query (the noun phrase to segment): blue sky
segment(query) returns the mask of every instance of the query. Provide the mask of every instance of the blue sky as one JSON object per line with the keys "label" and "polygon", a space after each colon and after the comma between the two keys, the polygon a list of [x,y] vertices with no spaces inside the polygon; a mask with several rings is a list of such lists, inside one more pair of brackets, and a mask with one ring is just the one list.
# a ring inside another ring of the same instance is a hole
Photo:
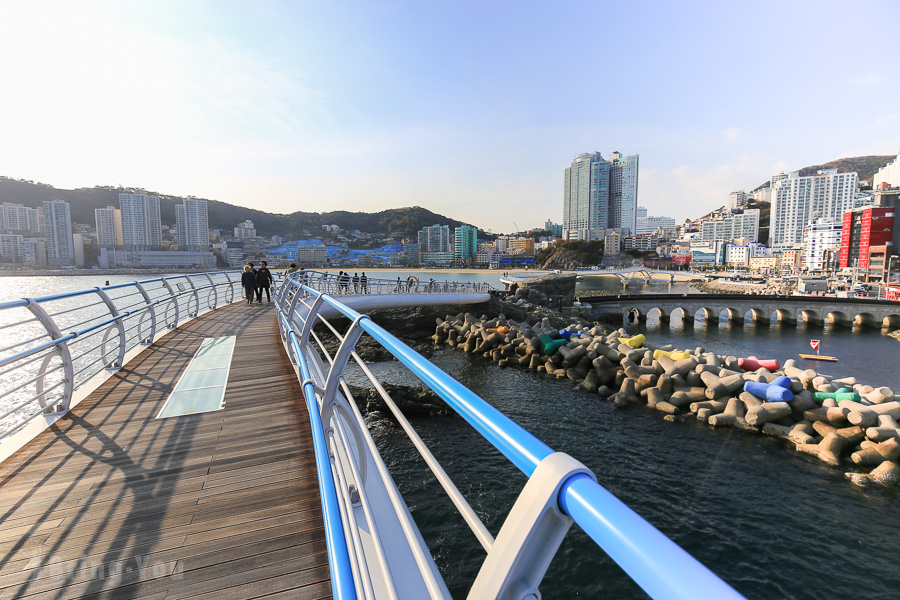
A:
{"label": "blue sky", "polygon": [[853,2],[556,2],[137,2],[7,2],[0,4],[0,60],[6,89],[0,96],[0,174],[65,187],[124,184],[174,194],[207,197],[275,212],[382,209],[416,205],[502,233],[562,219],[562,172],[577,152],[640,153],[639,200],[653,215],[693,218],[723,204],[732,189],[751,189],[775,173],[846,156],[896,153],[900,150],[899,3],[892,0]]}

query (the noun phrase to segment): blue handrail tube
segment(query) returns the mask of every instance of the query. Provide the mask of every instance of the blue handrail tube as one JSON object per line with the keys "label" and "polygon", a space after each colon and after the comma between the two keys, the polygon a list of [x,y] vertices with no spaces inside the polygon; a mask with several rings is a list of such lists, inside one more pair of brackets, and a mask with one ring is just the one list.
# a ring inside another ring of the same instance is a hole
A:
{"label": "blue handrail tube", "polygon": [[[744,598],[715,574],[599,484],[586,475],[572,476],[562,487],[558,499],[560,510],[571,518],[643,589],[654,599],[671,600],[692,600],[698,598],[724,600]],[[360,327],[370,335],[443,399],[487,440],[528,477],[541,461],[554,451],[547,445],[375,323],[368,319],[360,319]],[[304,290],[313,295],[322,295],[324,301],[351,320],[356,320],[361,314],[317,290],[304,286]]]}
{"label": "blue handrail tube", "polygon": [[328,447],[326,442],[314,386],[310,382],[310,372],[299,346],[299,341],[294,331],[289,328],[289,338],[294,351],[303,381],[303,392],[309,414],[324,523],[326,530],[326,548],[329,561],[333,597],[337,600],[357,600],[356,590],[337,497],[337,493],[332,473]]}

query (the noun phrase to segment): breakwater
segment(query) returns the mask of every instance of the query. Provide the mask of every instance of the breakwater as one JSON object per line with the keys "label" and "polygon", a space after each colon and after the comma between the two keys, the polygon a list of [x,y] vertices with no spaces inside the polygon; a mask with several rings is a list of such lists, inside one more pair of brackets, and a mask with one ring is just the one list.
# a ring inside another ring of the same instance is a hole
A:
{"label": "breakwater", "polygon": [[480,354],[503,367],[518,366],[568,381],[622,408],[642,404],[658,410],[668,422],[694,418],[714,428],[734,427],[781,439],[788,448],[813,456],[829,466],[847,469],[846,477],[855,484],[895,485],[900,477],[900,425],[900,404],[891,388],[866,385],[851,377],[838,377],[801,368],[792,360],[781,363],[719,355],[698,347],[691,350],[675,350],[670,344],[655,346],[642,334],[631,336],[623,329],[609,333],[598,326],[588,328],[574,324],[560,331],[546,319],[533,325],[501,318],[475,318],[469,313],[439,319],[432,340],[472,354]]}

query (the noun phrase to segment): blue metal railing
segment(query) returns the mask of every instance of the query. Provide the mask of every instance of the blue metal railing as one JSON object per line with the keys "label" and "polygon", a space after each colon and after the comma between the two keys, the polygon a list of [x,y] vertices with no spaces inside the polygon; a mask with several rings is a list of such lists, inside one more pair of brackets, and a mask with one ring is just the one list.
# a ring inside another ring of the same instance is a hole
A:
{"label": "blue metal railing", "polygon": [[[561,487],[557,500],[559,509],[576,523],[652,598],[679,600],[702,598],[730,599],[743,597],[726,583],[586,474],[571,476]],[[350,320],[379,343],[440,397],[523,473],[530,477],[541,462],[555,452],[551,448],[375,323],[321,291],[288,279],[278,300],[281,306],[280,323],[284,334],[289,336],[304,384],[303,390],[311,416],[320,409],[316,388],[311,382],[304,349],[299,343],[295,325],[287,320],[285,308],[294,295],[316,300],[329,306]],[[351,589],[351,579],[340,572],[351,568],[342,527],[332,524],[327,530],[335,549],[332,566],[334,597],[339,598],[355,597],[355,589]],[[331,464],[325,472],[321,466],[319,472],[323,506],[339,506],[334,481],[322,483],[321,478],[331,473]],[[303,319],[303,327],[310,327],[315,317],[311,305],[304,303],[309,310]],[[321,421],[313,418],[314,436],[324,438]],[[316,448],[317,462],[324,459]]]}
{"label": "blue metal railing", "polygon": [[[4,376],[0,381],[0,440],[5,440],[42,415],[52,420],[68,411],[76,391],[83,396],[100,383],[95,377],[122,367],[127,353],[136,350],[178,324],[241,297],[235,288],[239,286],[240,274],[220,272],[177,275],[16,300],[0,303],[0,328],[9,344],[0,350],[0,369]],[[16,443],[4,445],[1,458],[7,456],[22,441],[17,439]]]}

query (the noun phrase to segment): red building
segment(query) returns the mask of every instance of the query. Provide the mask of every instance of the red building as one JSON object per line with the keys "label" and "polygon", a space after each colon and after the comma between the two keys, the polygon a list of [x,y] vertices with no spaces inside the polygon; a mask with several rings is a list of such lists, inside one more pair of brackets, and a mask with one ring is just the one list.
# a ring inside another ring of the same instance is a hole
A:
{"label": "red building", "polygon": [[840,267],[867,267],[871,246],[892,246],[895,207],[868,206],[845,212],[843,216],[843,228],[840,255]]}

